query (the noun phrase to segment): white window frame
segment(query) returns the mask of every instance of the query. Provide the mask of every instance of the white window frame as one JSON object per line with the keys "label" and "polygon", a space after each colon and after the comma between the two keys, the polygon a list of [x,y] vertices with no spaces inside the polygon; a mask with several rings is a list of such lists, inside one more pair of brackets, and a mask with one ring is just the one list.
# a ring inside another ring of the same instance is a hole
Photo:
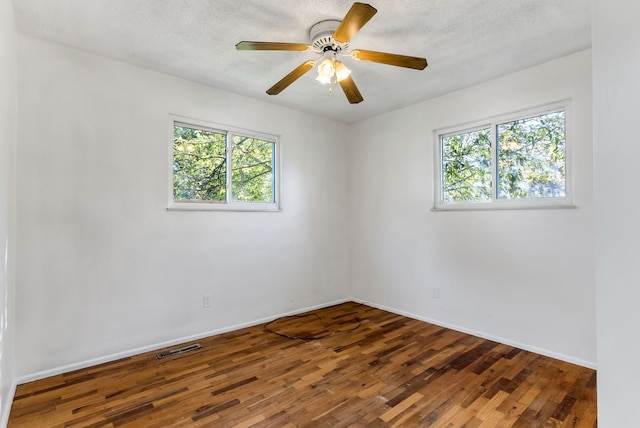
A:
{"label": "white window frame", "polygon": [[[168,210],[185,211],[281,211],[280,204],[280,140],[279,136],[227,126],[215,124],[209,122],[176,115],[169,115],[169,165]],[[174,156],[174,125],[181,125],[214,132],[226,135],[227,156],[226,187],[226,201],[186,201],[174,200],[173,188],[174,176],[173,166]],[[274,203],[233,201],[232,196],[231,166],[232,146],[233,137],[237,135],[268,141],[274,143],[274,164],[273,168],[274,188]]]}
{"label": "white window frame", "polygon": [[[571,106],[571,100],[565,100],[545,105],[456,126],[433,130],[434,146],[434,211],[475,210],[518,209],[553,208],[574,208],[573,201],[573,185],[571,161],[572,157]],[[565,111],[565,197],[506,199],[497,199],[497,140],[496,129],[498,125],[514,121],[559,111]],[[489,128],[491,133],[491,165],[492,177],[491,200],[483,201],[457,201],[445,202],[443,196],[442,138],[449,136],[477,130]]]}

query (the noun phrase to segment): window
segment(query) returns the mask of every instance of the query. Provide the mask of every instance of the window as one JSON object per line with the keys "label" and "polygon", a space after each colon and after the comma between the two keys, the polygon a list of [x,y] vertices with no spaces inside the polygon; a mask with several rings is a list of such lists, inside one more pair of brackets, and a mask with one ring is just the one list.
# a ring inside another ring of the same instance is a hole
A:
{"label": "window", "polygon": [[171,195],[169,209],[222,210],[278,210],[277,138],[270,136],[245,131],[231,130],[223,130],[216,126],[172,120]]}
{"label": "window", "polygon": [[516,115],[497,118],[485,124],[450,130],[436,131],[437,150],[436,161],[436,209],[505,208],[564,206],[570,205],[570,190],[567,131],[568,103],[562,103]]}

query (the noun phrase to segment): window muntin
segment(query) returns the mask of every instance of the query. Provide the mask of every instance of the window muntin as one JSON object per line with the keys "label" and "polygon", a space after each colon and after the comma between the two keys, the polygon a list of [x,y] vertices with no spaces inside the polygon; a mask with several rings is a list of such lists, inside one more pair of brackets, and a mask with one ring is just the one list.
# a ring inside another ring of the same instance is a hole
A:
{"label": "window muntin", "polygon": [[567,136],[568,103],[564,102],[512,116],[502,116],[484,124],[436,132],[436,196],[435,209],[517,208],[541,206],[566,206],[571,204],[568,155],[569,147]]}
{"label": "window muntin", "polygon": [[278,210],[278,143],[276,137],[240,130],[222,130],[199,122],[172,120],[171,187],[169,209],[208,210],[214,209],[231,210]]}

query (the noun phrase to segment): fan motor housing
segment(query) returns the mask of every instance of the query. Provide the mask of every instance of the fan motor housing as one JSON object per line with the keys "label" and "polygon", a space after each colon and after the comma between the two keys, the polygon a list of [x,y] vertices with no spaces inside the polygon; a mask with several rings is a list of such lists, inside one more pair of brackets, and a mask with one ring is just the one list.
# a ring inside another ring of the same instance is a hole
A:
{"label": "fan motor housing", "polygon": [[312,26],[309,32],[311,42],[312,50],[321,54],[328,51],[332,51],[336,53],[344,53],[349,47],[349,42],[340,42],[333,39],[333,35],[342,21],[336,20],[325,20],[317,23]]}

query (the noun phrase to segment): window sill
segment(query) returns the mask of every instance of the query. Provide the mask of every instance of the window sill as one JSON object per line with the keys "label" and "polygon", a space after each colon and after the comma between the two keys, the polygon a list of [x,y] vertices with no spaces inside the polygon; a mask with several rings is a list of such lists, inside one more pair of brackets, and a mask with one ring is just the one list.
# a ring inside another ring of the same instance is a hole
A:
{"label": "window sill", "polygon": [[188,202],[170,202],[166,211],[219,211],[242,212],[281,212],[282,210],[276,204],[256,203],[234,203],[230,204],[222,203],[210,203]]}
{"label": "window sill", "polygon": [[579,208],[575,204],[558,202],[559,203],[517,203],[519,204],[507,203],[504,204],[492,202],[494,203],[456,204],[449,204],[437,206],[431,209],[432,212],[471,211],[490,211],[513,210],[536,210],[549,209],[553,210],[562,209],[575,209]]}

